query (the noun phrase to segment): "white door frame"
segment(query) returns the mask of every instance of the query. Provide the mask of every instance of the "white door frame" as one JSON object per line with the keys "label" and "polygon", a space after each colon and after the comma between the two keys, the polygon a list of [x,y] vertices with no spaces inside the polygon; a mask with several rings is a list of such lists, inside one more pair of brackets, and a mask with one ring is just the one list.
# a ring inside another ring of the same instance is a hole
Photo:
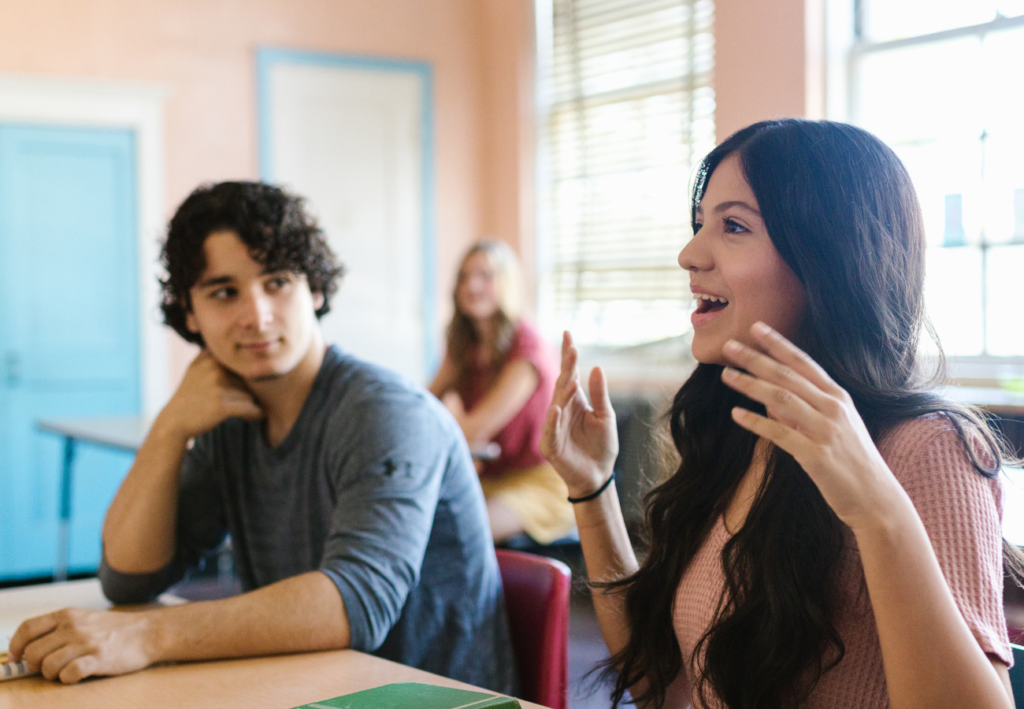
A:
{"label": "white door frame", "polygon": [[[421,280],[422,296],[418,307],[422,323],[423,377],[429,379],[439,364],[439,352],[436,317],[436,242],[435,227],[436,205],[433,86],[433,71],[430,63],[412,60],[267,47],[260,47],[256,56],[260,167],[262,179],[272,183],[279,178],[273,161],[274,151],[273,101],[271,75],[276,66],[293,65],[347,69],[358,71],[397,73],[415,77],[421,88],[419,111],[420,165],[420,188]],[[338,255],[344,260],[344,253]]]}
{"label": "white door frame", "polygon": [[85,127],[126,128],[135,132],[136,207],[137,213],[141,412],[146,417],[154,417],[169,398],[168,336],[159,313],[159,242],[164,230],[164,178],[165,170],[163,106],[170,89],[160,84],[46,77],[31,75],[0,73],[0,122]]}

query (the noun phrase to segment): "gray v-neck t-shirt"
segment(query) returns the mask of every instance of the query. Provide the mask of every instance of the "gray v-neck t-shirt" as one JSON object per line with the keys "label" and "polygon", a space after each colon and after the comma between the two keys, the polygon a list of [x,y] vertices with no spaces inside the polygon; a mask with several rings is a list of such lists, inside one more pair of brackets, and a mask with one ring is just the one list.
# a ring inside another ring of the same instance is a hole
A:
{"label": "gray v-neck t-shirt", "polygon": [[391,371],[363,362],[330,346],[298,419],[284,440],[273,449],[265,444],[261,423],[232,418],[196,439],[183,464],[179,496],[176,558],[168,568],[152,574],[122,574],[103,564],[99,573],[107,597],[118,603],[147,601],[164,591],[231,535],[236,567],[245,591],[317,569],[333,580],[343,598],[351,631],[352,648],[503,693],[514,693],[516,672],[508,632],[501,582],[480,487],[463,435],[449,413],[430,394]]}

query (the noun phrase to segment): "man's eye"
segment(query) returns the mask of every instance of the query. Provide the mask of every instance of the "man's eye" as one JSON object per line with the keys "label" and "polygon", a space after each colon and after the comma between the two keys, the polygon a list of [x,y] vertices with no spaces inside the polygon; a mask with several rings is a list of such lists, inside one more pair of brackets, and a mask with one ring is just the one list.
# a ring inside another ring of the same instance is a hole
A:
{"label": "man's eye", "polygon": [[702,222],[695,222],[693,225],[693,233],[695,234],[699,232],[704,225]]}
{"label": "man's eye", "polygon": [[276,277],[268,280],[268,286],[273,289],[279,289],[285,287],[289,283],[289,279],[285,277]]}

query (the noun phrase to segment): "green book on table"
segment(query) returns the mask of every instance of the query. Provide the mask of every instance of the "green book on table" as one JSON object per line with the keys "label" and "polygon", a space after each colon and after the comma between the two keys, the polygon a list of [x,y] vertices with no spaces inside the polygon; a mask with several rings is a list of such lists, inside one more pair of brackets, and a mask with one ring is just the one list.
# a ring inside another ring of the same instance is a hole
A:
{"label": "green book on table", "polygon": [[417,683],[396,683],[303,705],[294,709],[521,709],[519,702],[512,698],[492,694]]}

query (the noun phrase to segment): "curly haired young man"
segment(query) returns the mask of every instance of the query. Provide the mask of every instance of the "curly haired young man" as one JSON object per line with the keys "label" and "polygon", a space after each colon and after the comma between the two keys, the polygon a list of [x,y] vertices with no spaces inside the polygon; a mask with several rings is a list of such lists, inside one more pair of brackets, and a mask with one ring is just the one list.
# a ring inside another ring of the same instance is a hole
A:
{"label": "curly haired young man", "polygon": [[499,576],[480,487],[463,436],[452,418],[432,396],[393,373],[361,361],[324,342],[317,318],[327,312],[341,269],[300,199],[262,183],[229,182],[201,187],[185,200],[171,221],[163,252],[165,321],[181,335],[203,348],[154,424],[108,512],[103,531],[104,558],[99,572],[105,594],[116,603],[146,603],[181,578],[230,534],[244,593],[230,598],[133,613],[67,610],[25,621],[11,641],[11,651],[50,678],[72,683],[88,676],[126,673],[155,663],[351,647],[497,691],[514,692],[514,672]]}

